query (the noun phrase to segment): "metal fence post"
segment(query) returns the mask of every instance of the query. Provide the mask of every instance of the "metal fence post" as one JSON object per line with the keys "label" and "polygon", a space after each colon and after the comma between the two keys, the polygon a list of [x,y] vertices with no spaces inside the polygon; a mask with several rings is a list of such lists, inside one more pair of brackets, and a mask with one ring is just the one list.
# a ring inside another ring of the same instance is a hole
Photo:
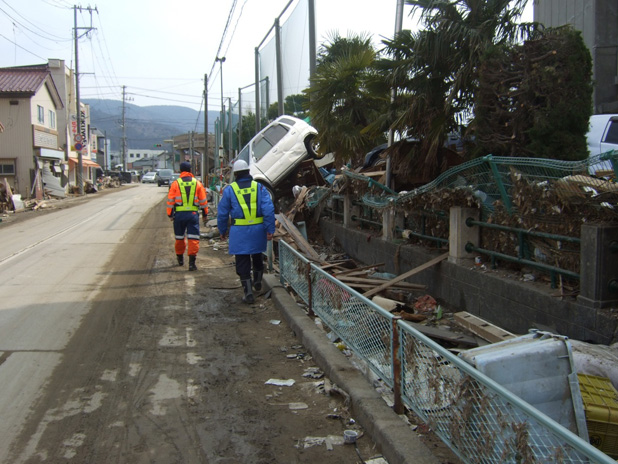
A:
{"label": "metal fence post", "polygon": [[401,316],[394,316],[391,321],[392,325],[392,339],[391,343],[392,349],[391,355],[392,359],[393,373],[394,411],[398,414],[403,414],[404,410],[404,406],[402,398],[401,386],[402,376],[402,368],[400,354],[400,334],[398,325],[398,321],[401,320]]}
{"label": "metal fence post", "polygon": [[511,199],[507,192],[503,182],[500,174],[495,163],[494,163],[492,155],[488,155],[483,158],[488,164],[490,168],[499,191],[505,207],[508,213],[510,214],[512,210],[512,204]]}
{"label": "metal fence post", "polygon": [[308,314],[311,318],[315,316],[315,314],[313,310],[312,287],[312,283],[311,264],[309,261],[307,264],[306,262],[306,276],[308,288]]}

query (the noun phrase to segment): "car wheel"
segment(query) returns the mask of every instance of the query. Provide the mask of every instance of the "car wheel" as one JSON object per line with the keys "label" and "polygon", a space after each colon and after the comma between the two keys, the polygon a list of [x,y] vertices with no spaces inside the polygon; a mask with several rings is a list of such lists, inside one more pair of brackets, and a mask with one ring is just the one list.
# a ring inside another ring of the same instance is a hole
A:
{"label": "car wheel", "polygon": [[310,134],[305,138],[304,143],[306,149],[308,154],[310,158],[316,158],[318,155],[317,151],[318,149],[318,144],[314,142],[315,138],[315,134]]}

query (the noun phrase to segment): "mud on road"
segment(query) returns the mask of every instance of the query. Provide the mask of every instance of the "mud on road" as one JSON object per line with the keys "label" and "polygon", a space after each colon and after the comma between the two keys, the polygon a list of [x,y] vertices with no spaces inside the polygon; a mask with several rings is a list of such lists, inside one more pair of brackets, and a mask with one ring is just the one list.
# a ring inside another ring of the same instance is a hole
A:
{"label": "mud on road", "polygon": [[[102,267],[103,290],[92,298],[92,308],[62,354],[63,360],[32,410],[26,428],[11,449],[11,462],[46,463],[353,463],[380,455],[369,435],[361,436],[356,446],[339,444],[345,429],[363,430],[352,421],[344,396],[327,392],[330,382],[316,373],[316,364],[282,319],[272,302],[263,295],[251,307],[242,303],[240,284],[234,271],[233,258],[223,250],[215,251],[203,241],[197,262],[199,270],[193,273],[176,266],[171,226],[158,205],[145,217],[140,227],[131,231],[111,261]],[[268,379],[295,380],[292,386],[266,385]]]}

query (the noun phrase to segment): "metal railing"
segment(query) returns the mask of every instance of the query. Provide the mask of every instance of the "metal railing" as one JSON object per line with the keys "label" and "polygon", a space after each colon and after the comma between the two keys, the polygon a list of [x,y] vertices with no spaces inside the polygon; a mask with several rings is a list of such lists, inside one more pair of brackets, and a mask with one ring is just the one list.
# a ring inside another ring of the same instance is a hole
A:
{"label": "metal railing", "polygon": [[280,281],[288,284],[310,308],[348,347],[357,356],[395,392],[395,408],[403,403],[429,424],[439,437],[466,463],[616,463],[611,458],[509,391],[408,324],[389,313],[318,267],[281,240],[279,244]]}

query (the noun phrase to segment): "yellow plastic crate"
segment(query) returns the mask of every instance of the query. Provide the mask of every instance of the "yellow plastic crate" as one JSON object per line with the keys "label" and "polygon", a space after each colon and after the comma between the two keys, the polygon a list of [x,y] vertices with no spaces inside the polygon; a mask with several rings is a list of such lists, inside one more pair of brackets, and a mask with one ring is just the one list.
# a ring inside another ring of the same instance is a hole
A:
{"label": "yellow plastic crate", "polygon": [[612,458],[618,458],[618,392],[613,386],[609,379],[590,375],[578,374],[578,378],[585,411],[587,425],[590,443]]}

